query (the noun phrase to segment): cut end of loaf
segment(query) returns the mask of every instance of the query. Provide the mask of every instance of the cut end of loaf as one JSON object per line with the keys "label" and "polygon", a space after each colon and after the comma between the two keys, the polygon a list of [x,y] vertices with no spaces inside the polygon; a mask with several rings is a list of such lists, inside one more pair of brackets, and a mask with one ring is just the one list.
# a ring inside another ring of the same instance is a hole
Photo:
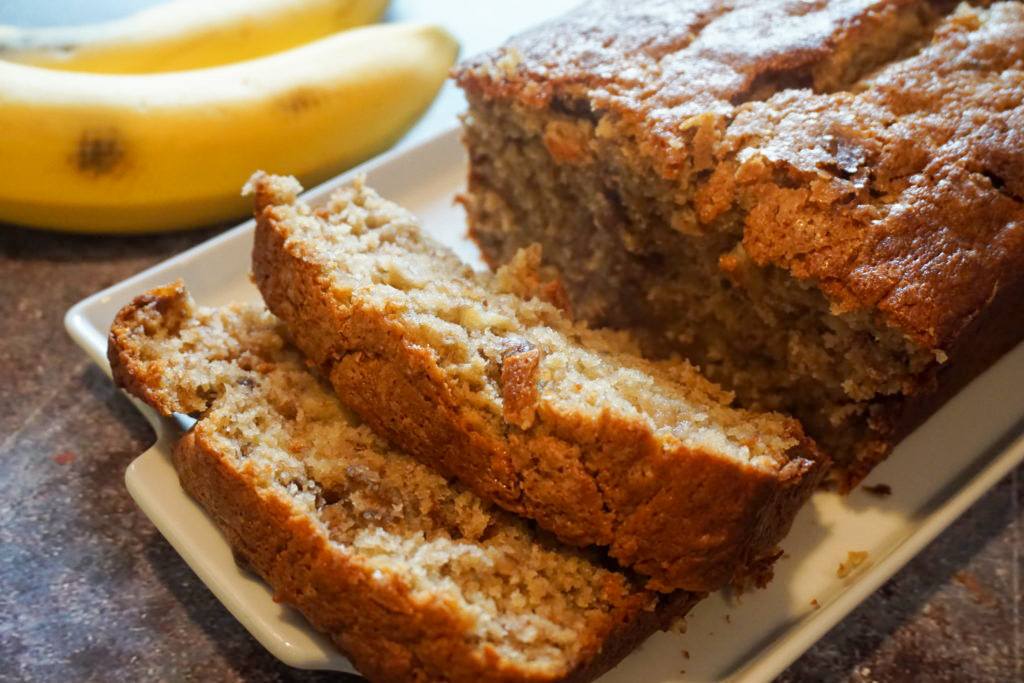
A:
{"label": "cut end of loaf", "polygon": [[[1022,217],[1021,44],[1024,39],[1024,4],[908,1],[816,4],[777,2],[738,5],[708,2],[593,2],[460,67],[455,74],[471,105],[463,119],[470,164],[466,197],[471,232],[491,265],[506,263],[522,245],[540,242],[549,263],[560,269],[575,314],[594,325],[631,330],[650,355],[680,354],[697,362],[709,377],[735,391],[742,406],[794,414],[837,463],[832,472],[843,488],[854,486],[895,444],[973,376],[1024,337],[1018,304],[1024,251],[1017,229]],[[772,40],[743,40],[742,35],[773,25]]]}

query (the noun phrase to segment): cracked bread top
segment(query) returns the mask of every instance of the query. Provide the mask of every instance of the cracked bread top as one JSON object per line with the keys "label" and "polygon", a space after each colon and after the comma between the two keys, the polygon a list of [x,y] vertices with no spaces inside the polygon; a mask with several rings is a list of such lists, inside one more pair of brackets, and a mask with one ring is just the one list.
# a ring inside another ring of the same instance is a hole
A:
{"label": "cracked bread top", "polygon": [[726,159],[698,196],[698,209],[705,222],[715,218],[726,203],[741,203],[745,216],[743,247],[756,263],[776,265],[803,279],[814,279],[830,298],[834,311],[874,308],[922,348],[946,348],[996,296],[1021,285],[1024,260],[1024,4],[1011,1],[980,10],[963,6],[939,26],[932,43],[914,56],[888,66],[860,85],[857,92],[819,95],[806,90],[788,91],[743,107],[730,125],[722,147]]}
{"label": "cracked bread top", "polygon": [[[464,65],[457,76],[471,100],[509,98],[512,107],[544,108],[591,126],[595,138],[619,140],[639,171],[677,179],[676,201],[696,201],[698,230],[715,230],[738,221],[715,221],[734,208],[741,219],[743,246],[756,264],[776,266],[823,289],[835,312],[872,311],[922,349],[951,353],[970,336],[961,334],[997,296],[1024,289],[1020,264],[1024,262],[1024,71],[1024,4],[1016,2],[993,3],[987,10],[964,5],[950,15],[952,3],[915,0],[816,2],[615,2],[603,0],[585,6]],[[544,137],[557,161],[578,162],[590,143],[569,128]],[[1012,312],[992,310],[995,317],[1012,317]]]}
{"label": "cracked bread top", "polygon": [[715,0],[622,2],[618,0],[598,0],[509,41],[506,45],[462,64],[456,76],[462,88],[489,97],[515,98],[528,106],[563,108],[576,114],[613,113],[647,153],[655,157],[659,172],[668,177],[711,166],[710,149],[739,102],[763,98],[780,89],[808,86],[826,92],[848,85],[924,37],[935,16],[934,3],[917,0],[769,0]]}

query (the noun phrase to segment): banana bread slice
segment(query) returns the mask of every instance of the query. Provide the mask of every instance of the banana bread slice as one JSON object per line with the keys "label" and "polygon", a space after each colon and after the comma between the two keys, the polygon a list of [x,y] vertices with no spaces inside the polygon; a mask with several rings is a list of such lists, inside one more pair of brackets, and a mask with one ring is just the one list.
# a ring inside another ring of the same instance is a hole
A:
{"label": "banana bread slice", "polygon": [[1024,63],[1024,4],[999,2],[986,9],[920,0],[680,2],[600,0],[462,65],[455,76],[471,102],[464,129],[470,160],[467,206],[473,235],[493,266],[506,263],[520,247],[541,242],[546,262],[558,269],[579,319],[633,331],[649,355],[681,354],[736,394],[740,406],[793,413],[835,463],[834,477],[845,490],[855,485],[900,439],[978,372],[1024,337]]}
{"label": "banana bread slice", "polygon": [[823,474],[824,462],[795,420],[772,414],[756,414],[729,408],[731,397],[684,363],[660,367],[642,360],[622,333],[594,331],[572,323],[561,308],[558,283],[544,283],[536,272],[539,250],[526,250],[496,275],[475,273],[447,249],[420,232],[413,216],[357,181],[335,193],[324,208],[315,211],[295,198],[300,189],[293,179],[257,174],[249,183],[255,195],[257,223],[252,274],[270,309],[287,323],[298,345],[330,380],[341,400],[388,440],[446,475],[455,475],[480,496],[539,523],[572,545],[602,544],[621,563],[651,577],[650,588],[711,591],[730,581],[763,574],[776,556],[776,546]]}
{"label": "banana bread slice", "polygon": [[273,587],[276,599],[296,606],[316,628],[326,633],[362,673],[374,680],[519,681],[589,680],[614,664],[647,635],[685,613],[698,596],[683,592],[667,595],[648,592],[634,575],[614,569],[602,554],[571,549],[520,519],[488,504],[457,483],[451,483],[407,455],[394,451],[343,407],[288,340],[282,324],[260,306],[197,308],[180,282],[150,291],[123,309],[113,322],[108,353],[116,382],[166,415],[176,412],[198,415],[198,420],[173,449],[173,460],[184,488],[206,508],[227,537],[237,555]]}

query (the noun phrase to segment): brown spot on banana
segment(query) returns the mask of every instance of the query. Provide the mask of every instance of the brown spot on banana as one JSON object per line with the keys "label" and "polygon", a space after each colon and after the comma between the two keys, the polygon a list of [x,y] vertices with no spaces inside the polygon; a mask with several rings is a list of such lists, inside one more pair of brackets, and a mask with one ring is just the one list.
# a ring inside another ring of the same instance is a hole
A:
{"label": "brown spot on banana", "polygon": [[114,128],[103,130],[84,130],[78,139],[75,150],[71,154],[72,162],[79,172],[96,176],[110,174],[123,165],[126,156],[124,143],[121,134]]}
{"label": "brown spot on banana", "polygon": [[280,96],[277,101],[277,106],[288,114],[297,115],[303,114],[310,110],[320,107],[326,99],[323,91],[315,88],[305,87],[295,89]]}

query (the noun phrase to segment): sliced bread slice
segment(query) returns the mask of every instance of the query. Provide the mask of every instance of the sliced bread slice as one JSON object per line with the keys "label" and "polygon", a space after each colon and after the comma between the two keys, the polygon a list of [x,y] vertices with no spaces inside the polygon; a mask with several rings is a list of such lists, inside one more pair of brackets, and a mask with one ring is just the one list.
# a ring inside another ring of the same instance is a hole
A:
{"label": "sliced bread slice", "polygon": [[141,296],[119,313],[111,329],[108,353],[116,382],[166,415],[176,412],[198,415],[198,420],[174,448],[173,459],[184,489],[204,506],[223,531],[240,559],[271,584],[277,600],[296,606],[316,628],[327,634],[363,674],[374,680],[518,681],[589,680],[618,661],[646,636],[684,614],[699,596],[683,592],[663,595],[646,591],[637,577],[614,568],[603,554],[570,548],[522,520],[486,503],[458,483],[452,484],[411,457],[394,451],[343,407],[286,338],[283,325],[259,306],[197,308],[179,281]]}
{"label": "sliced bread slice", "polygon": [[574,325],[561,308],[558,284],[544,284],[536,272],[539,252],[527,249],[498,274],[475,273],[447,249],[420,232],[413,216],[357,181],[335,193],[325,208],[314,210],[295,198],[301,189],[293,179],[256,174],[248,187],[255,195],[257,223],[252,272],[269,308],[287,323],[298,346],[318,365],[343,401],[381,435],[445,475],[455,475],[480,496],[538,523],[571,544],[602,544],[617,561],[651,577],[648,586],[660,590],[712,591],[731,581],[764,576],[796,513],[822,477],[825,461],[794,419],[730,408],[731,396],[706,380],[687,362],[657,365],[642,360],[623,335]]}

